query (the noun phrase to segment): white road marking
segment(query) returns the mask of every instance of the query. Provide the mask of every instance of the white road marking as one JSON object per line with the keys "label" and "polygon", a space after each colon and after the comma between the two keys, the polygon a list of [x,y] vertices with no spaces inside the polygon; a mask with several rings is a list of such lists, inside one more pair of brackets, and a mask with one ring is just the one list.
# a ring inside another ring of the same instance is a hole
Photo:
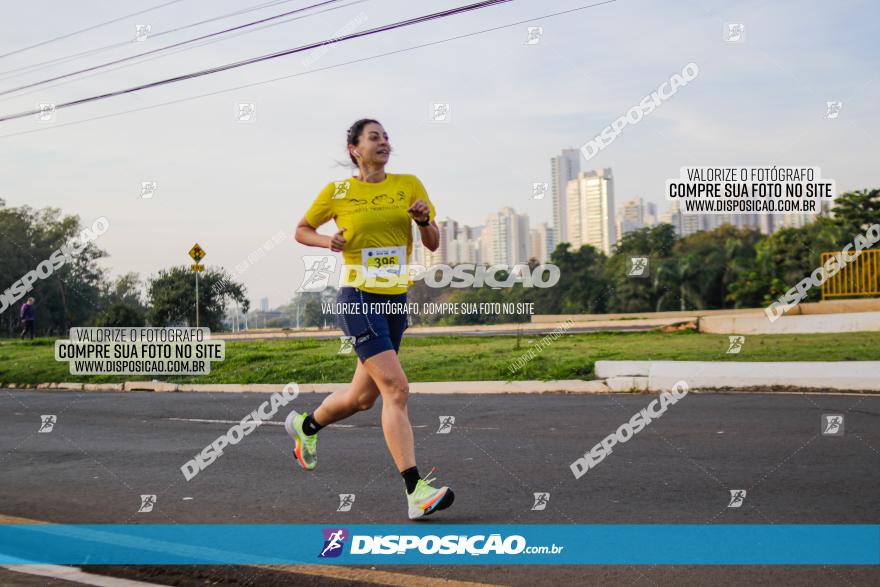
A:
{"label": "white road marking", "polygon": [[[174,417],[165,419],[175,421],[205,423],[236,424],[240,424],[240,421],[232,420],[202,419],[196,418],[176,418]],[[456,425],[457,429],[478,430],[500,430],[500,427],[478,427],[460,426]],[[356,425],[344,424],[330,424],[328,428],[354,428]],[[283,422],[264,421],[262,425],[268,425],[283,426]],[[412,425],[412,428],[425,428],[429,425]],[[371,427],[380,428],[380,426],[369,426]]]}
{"label": "white road marking", "polygon": [[[208,423],[233,424],[240,424],[240,421],[232,420],[199,419],[197,418],[167,418],[168,420],[177,421]],[[355,425],[339,424],[331,424],[327,427],[346,428],[353,428]],[[283,426],[284,422],[267,421],[263,421],[262,425],[268,425]]]}

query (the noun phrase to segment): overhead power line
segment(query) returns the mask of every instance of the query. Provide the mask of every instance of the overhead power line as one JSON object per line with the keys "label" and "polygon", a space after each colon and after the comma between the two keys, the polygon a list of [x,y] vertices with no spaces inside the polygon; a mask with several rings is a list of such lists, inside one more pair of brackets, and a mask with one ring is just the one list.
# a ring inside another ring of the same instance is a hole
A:
{"label": "overhead power line", "polygon": [[572,13],[607,4],[615,3],[617,0],[605,0],[595,3],[581,6],[571,9],[542,15],[510,23],[408,47],[306,71],[210,92],[118,112],[110,113],[41,128],[0,135],[0,139],[17,137],[34,133],[40,133],[130,114],[182,103],[268,84],[359,63],[429,47],[529,23],[537,22],[554,17]]}
{"label": "overhead power line", "polygon": [[[124,41],[115,43],[73,54],[0,72],[0,81],[13,78],[44,69],[50,66],[75,60],[84,57],[131,45],[134,42],[132,38]],[[274,0],[244,9],[170,29],[149,33],[149,39],[153,39],[199,26],[205,24],[264,9],[270,7],[291,2],[295,0]]]}
{"label": "overhead power line", "polygon": [[251,27],[315,8],[341,1],[339,0],[326,0],[321,2],[275,15],[219,31],[144,52],[86,68],[76,71],[56,76],[43,80],[26,84],[9,90],[0,91],[0,96],[44,85],[49,83],[81,74],[99,70],[108,67],[165,51],[229,33]]}
{"label": "overhead power line", "polygon": [[185,0],[173,0],[168,2],[158,5],[133,13],[91,26],[28,46],[4,54],[0,54],[0,58],[3,58],[24,52],[36,48],[86,32],[93,30],[136,16],[143,14],[178,3]]}
{"label": "overhead power line", "polygon": [[[121,90],[112,91],[89,97],[54,105],[55,110],[66,108],[152,88],[192,79],[305,51],[322,46],[333,44],[430,21],[510,2],[513,0],[486,0],[484,1],[385,25],[371,29],[297,47],[195,72],[144,84]],[[0,123],[41,113],[42,109],[35,109],[27,111],[0,117]]]}
{"label": "overhead power line", "polygon": [[[98,71],[75,78],[62,81],[43,87],[40,91],[46,91],[59,87],[75,83],[98,76],[140,65],[158,59],[165,58],[198,48],[201,48],[219,42],[227,41],[240,36],[255,33],[270,28],[305,19],[314,17],[327,12],[341,10],[370,0],[349,0],[347,3],[331,6],[306,14],[290,17],[251,28],[234,32],[226,36],[208,39],[195,44],[181,47],[159,54],[149,56],[138,61],[119,65],[111,68]],[[15,96],[0,97],[0,103],[19,99],[34,92],[26,92]]]}

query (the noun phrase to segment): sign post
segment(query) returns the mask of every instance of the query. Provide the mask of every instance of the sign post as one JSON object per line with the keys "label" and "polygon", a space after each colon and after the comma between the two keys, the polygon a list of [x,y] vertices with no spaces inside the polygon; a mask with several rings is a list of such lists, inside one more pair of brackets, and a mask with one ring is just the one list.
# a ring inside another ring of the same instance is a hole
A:
{"label": "sign post", "polygon": [[204,265],[200,265],[200,261],[206,256],[206,252],[196,242],[189,252],[189,256],[195,261],[195,264],[191,265],[191,270],[196,274],[195,287],[196,313],[196,327],[199,328],[199,273],[204,271]]}

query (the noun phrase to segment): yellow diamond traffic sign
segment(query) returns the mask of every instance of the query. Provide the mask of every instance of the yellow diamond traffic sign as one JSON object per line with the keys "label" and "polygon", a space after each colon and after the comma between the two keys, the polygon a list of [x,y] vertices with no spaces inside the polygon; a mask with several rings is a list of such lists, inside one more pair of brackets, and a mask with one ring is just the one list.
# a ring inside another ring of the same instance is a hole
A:
{"label": "yellow diamond traffic sign", "polygon": [[202,249],[198,243],[196,243],[189,252],[189,256],[198,264],[206,255],[206,252]]}

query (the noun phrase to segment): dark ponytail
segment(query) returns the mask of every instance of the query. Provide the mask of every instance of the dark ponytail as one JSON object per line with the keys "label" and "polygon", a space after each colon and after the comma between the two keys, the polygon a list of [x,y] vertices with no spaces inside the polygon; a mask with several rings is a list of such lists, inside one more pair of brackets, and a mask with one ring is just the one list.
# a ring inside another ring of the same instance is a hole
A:
{"label": "dark ponytail", "polygon": [[[377,120],[365,118],[357,121],[347,130],[347,146],[352,145],[357,146],[359,143],[359,139],[364,127],[369,123],[381,124]],[[349,152],[349,156],[354,166],[358,167],[357,159]]]}

